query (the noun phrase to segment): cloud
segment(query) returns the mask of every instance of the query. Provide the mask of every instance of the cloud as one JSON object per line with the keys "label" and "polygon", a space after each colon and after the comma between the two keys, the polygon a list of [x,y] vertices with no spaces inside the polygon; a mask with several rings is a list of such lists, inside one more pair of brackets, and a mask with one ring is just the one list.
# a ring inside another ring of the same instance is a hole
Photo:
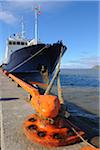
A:
{"label": "cloud", "polygon": [[91,56],[89,57],[84,58],[86,57],[82,58],[81,58],[77,60],[71,60],[69,61],[65,64],[62,63],[61,67],[64,68],[90,68],[96,65],[100,65],[100,56]]}
{"label": "cloud", "polygon": [[68,1],[64,1],[56,0],[47,0],[49,1],[45,0],[28,0],[30,1],[26,0],[12,0],[14,1],[9,0],[5,0],[2,2],[0,1],[1,4],[3,8],[11,11],[15,11],[22,10],[20,11],[29,10],[31,9],[32,12],[32,8],[33,8],[38,5],[40,5],[42,11],[50,12],[54,11],[52,12],[55,12],[55,10],[60,10],[62,6],[63,7],[64,7],[66,2],[67,5],[72,2]]}
{"label": "cloud", "polygon": [[83,63],[91,66],[94,65],[100,64],[100,56],[90,56],[92,57],[82,58],[80,59],[79,63],[82,64]]}
{"label": "cloud", "polygon": [[7,11],[0,11],[0,20],[8,24],[12,24],[16,21],[15,17],[11,12]]}
{"label": "cloud", "polygon": [[40,6],[41,12],[57,13],[58,12],[56,11],[61,9],[61,7],[65,7],[65,2],[63,1],[61,2],[60,0],[59,2],[55,1],[39,0],[36,1],[32,0],[12,0],[14,1],[8,0],[2,0],[4,1],[0,1],[0,20],[8,24],[12,24],[17,21],[19,20],[17,18],[21,12],[22,13],[24,14],[24,12],[27,13],[32,12],[34,10],[35,6],[41,5]]}

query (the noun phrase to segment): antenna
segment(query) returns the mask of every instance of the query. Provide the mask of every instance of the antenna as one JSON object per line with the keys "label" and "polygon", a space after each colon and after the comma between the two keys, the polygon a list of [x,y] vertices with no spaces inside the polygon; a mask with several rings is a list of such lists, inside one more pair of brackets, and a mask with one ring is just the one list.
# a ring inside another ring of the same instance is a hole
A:
{"label": "antenna", "polygon": [[40,6],[36,6],[38,7],[35,7],[35,38],[37,42],[38,40],[38,16],[40,13]]}
{"label": "antenna", "polygon": [[24,28],[23,17],[22,15],[21,22],[21,26],[22,28],[21,35],[23,39],[25,34]]}

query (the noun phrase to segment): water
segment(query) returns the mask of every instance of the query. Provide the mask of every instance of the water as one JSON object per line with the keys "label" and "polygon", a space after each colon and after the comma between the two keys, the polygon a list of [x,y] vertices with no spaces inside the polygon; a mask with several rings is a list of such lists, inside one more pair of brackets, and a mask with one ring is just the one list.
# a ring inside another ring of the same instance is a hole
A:
{"label": "water", "polygon": [[[75,86],[84,87],[99,87],[99,80],[100,82],[99,75],[99,71],[96,69],[61,69],[60,74],[61,85],[64,86],[68,86],[66,87],[70,86],[75,87]],[[30,81],[40,82],[42,81],[42,77],[41,76],[37,76],[37,74],[29,73],[27,74],[21,74],[19,75],[20,77],[21,78],[27,81],[27,82]],[[56,80],[55,83],[56,85]]]}
{"label": "water", "polygon": [[[61,69],[60,75],[61,85],[65,87],[65,88],[68,87],[74,87],[72,88],[78,87],[82,88],[82,87],[90,89],[92,88],[93,90],[93,88],[98,89],[99,87],[100,82],[99,71],[96,69]],[[67,111],[71,114],[72,120],[74,120],[74,117],[79,118],[84,122],[83,125],[83,129],[86,128],[85,132],[89,126],[90,129],[91,127],[92,129],[91,135],[93,132],[93,135],[98,135],[99,131],[99,119],[98,115],[91,113],[85,110],[84,107],[82,108],[75,104],[75,98],[73,101],[74,103],[73,103],[69,101],[65,101],[65,103],[67,107]],[[90,99],[87,99],[87,102],[93,103],[92,102]],[[96,100],[95,98],[95,103],[99,103],[97,98]],[[85,121],[88,125],[88,127],[85,127]],[[84,100],[83,100],[83,104],[84,106]],[[91,107],[88,109],[92,109]],[[92,96],[94,96],[93,93]],[[87,133],[88,135],[90,134],[88,133]],[[79,97],[81,98],[83,97]],[[77,94],[78,96],[78,93]],[[85,97],[83,98],[84,99]]]}
{"label": "water", "polygon": [[87,87],[99,87],[99,80],[100,82],[99,75],[99,71],[95,69],[62,69],[60,75],[61,73],[60,78],[62,87],[63,86],[72,86],[76,87],[74,86]]}

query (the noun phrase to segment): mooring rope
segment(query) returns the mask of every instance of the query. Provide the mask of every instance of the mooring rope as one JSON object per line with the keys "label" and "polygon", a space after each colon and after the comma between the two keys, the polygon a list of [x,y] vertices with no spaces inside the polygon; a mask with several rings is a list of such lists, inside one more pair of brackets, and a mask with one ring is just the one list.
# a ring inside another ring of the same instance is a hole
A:
{"label": "mooring rope", "polygon": [[49,94],[50,91],[54,83],[54,82],[58,75],[60,71],[60,66],[62,54],[62,48],[64,47],[61,47],[61,50],[58,63],[57,66],[57,68],[54,75],[47,88],[44,94],[45,95]]}
{"label": "mooring rope", "polygon": [[86,144],[91,147],[96,149],[96,147],[95,147],[84,139],[75,129],[76,128],[71,127],[71,128],[75,134],[79,137],[80,137],[81,140]]}
{"label": "mooring rope", "polygon": [[[62,93],[61,85],[60,78],[60,74],[58,73],[57,81],[58,93],[58,97],[60,101],[60,104],[64,104],[64,101]],[[60,69],[61,64],[62,52],[62,47],[61,49],[61,53],[60,54],[59,61],[58,70],[61,70]],[[59,71],[59,72],[60,72],[61,71]]]}
{"label": "mooring rope", "polygon": [[[61,52],[59,58],[58,64],[56,65],[58,66],[54,75],[51,81],[46,90],[44,94],[45,95],[49,93],[53,85],[56,78],[58,77],[57,81],[58,91],[58,97],[60,101],[60,104],[64,104],[64,99],[63,99],[61,86],[60,79],[59,75],[61,62],[62,53],[62,49],[61,47]],[[70,127],[75,134],[87,145],[93,148],[95,148],[95,147],[84,139],[76,130],[76,129],[70,126]]]}

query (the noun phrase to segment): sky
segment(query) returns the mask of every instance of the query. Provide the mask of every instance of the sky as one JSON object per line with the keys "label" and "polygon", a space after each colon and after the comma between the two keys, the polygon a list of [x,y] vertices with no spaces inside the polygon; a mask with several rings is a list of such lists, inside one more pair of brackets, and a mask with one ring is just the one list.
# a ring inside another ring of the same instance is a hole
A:
{"label": "sky", "polygon": [[23,17],[25,28],[25,36],[29,39],[35,38],[34,37],[34,10],[35,6],[39,5],[40,7],[41,14],[39,16],[39,39],[44,43],[48,43],[48,44],[57,42],[58,40],[62,40],[65,45],[67,46],[67,50],[64,55],[62,59],[62,62],[61,67],[64,68],[90,68],[94,66],[95,65],[100,65],[100,53],[99,51],[100,47],[99,42],[100,36],[99,32],[100,33],[99,27],[100,23],[99,16],[100,18],[100,2],[98,1],[70,1],[50,0],[52,1],[44,0],[37,1],[29,0],[0,0],[0,65],[2,62],[4,57],[7,38],[15,33],[17,33],[21,32],[21,19],[23,15]]}

